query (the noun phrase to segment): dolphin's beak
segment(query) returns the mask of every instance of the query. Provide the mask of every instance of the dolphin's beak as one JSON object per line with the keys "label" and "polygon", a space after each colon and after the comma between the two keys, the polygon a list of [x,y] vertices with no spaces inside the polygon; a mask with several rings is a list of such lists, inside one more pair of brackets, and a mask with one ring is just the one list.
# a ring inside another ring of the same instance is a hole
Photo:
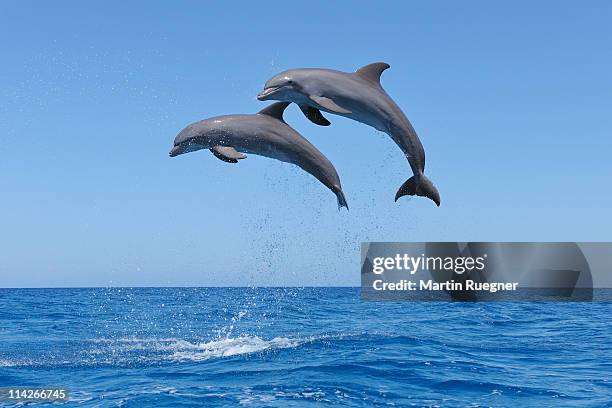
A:
{"label": "dolphin's beak", "polygon": [[257,95],[257,99],[261,101],[265,101],[265,100],[269,99],[270,96],[280,89],[280,87],[270,87],[265,89]]}
{"label": "dolphin's beak", "polygon": [[169,155],[171,157],[175,157],[185,152],[182,146],[180,145],[176,145],[178,146],[175,146],[170,150]]}

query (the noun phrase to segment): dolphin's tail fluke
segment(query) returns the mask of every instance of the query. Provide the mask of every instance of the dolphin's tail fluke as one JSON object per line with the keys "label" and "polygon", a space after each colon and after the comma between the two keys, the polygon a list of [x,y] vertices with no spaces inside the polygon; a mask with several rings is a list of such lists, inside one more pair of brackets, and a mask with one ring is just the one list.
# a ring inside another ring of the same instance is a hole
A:
{"label": "dolphin's tail fluke", "polygon": [[439,193],[437,189],[429,179],[426,176],[422,175],[418,179],[419,181],[417,182],[417,178],[413,176],[406,181],[399,189],[396,195],[395,200],[396,201],[401,197],[408,195],[416,195],[426,197],[430,199],[435,202],[437,206],[440,206],[440,198]]}
{"label": "dolphin's tail fluke", "polygon": [[347,208],[347,210],[349,209],[345,196],[342,190],[338,190],[337,192],[336,190],[336,194],[338,202],[338,209],[340,209],[343,207]]}

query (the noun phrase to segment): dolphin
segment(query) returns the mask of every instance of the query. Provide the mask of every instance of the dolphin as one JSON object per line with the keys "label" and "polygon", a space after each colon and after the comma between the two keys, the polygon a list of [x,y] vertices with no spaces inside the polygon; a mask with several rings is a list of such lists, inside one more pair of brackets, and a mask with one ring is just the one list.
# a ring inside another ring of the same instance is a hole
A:
{"label": "dolphin", "polygon": [[171,158],[186,153],[203,149],[210,149],[213,154],[221,160],[229,163],[235,163],[246,158],[246,153],[272,158],[297,165],[316,178],[336,195],[338,202],[338,207],[348,207],[337,172],[331,162],[314,146],[305,138],[287,124],[283,118],[283,112],[290,103],[285,101],[272,104],[255,114],[239,114],[214,117],[191,124],[181,131],[174,140],[174,146],[169,153]]}
{"label": "dolphin", "polygon": [[416,195],[431,198],[439,207],[440,199],[438,190],[424,174],[425,162],[425,152],[415,130],[403,112],[380,85],[380,75],[391,66],[380,61],[363,67],[352,73],[327,69],[311,68],[293,69],[282,72],[266,82],[264,89],[257,97],[260,101],[275,100],[293,102],[297,104],[307,118],[317,125],[327,126],[331,123],[320,113],[323,111],[350,118],[371,126],[378,130],[388,134],[403,152],[407,159],[414,175],[404,182],[397,192],[395,201],[406,195]]}

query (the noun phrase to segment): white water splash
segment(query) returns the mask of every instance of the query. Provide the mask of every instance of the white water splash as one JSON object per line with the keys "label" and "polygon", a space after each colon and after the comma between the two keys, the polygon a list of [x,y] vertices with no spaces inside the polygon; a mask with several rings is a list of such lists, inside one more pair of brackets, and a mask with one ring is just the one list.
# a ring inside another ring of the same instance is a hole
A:
{"label": "white water splash", "polygon": [[265,340],[255,336],[242,336],[244,337],[231,338],[199,343],[192,343],[185,341],[180,341],[170,345],[177,350],[168,357],[175,361],[201,361],[217,357],[226,357],[254,353],[270,349],[278,349],[298,347],[301,343],[297,340],[284,337],[276,337],[270,340]]}
{"label": "white water splash", "polygon": [[204,342],[190,341],[178,338],[143,338],[133,337],[113,339],[95,339],[94,343],[107,345],[95,350],[93,354],[107,354],[110,347],[115,355],[140,351],[145,351],[163,354],[157,357],[163,360],[180,361],[201,361],[213,358],[219,358],[261,352],[265,350],[274,349],[294,348],[313,339],[293,339],[285,337],[277,337],[267,340],[261,338],[257,336],[240,336],[235,338],[229,337],[221,338]]}

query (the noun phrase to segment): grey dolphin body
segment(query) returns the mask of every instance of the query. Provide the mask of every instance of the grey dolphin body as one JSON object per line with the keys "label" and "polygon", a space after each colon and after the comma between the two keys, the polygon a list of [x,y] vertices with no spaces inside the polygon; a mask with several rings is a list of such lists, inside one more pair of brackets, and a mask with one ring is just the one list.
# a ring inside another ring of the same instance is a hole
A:
{"label": "grey dolphin body", "polygon": [[299,105],[304,114],[314,123],[325,126],[330,124],[320,111],[336,114],[367,124],[380,131],[387,133],[400,148],[408,160],[414,175],[401,186],[396,195],[395,200],[405,195],[415,195],[428,197],[440,206],[439,193],[431,181],[424,175],[425,155],[423,147],[413,127],[402,111],[381,86],[380,77],[383,71],[390,66],[385,63],[374,63],[361,68],[354,73],[349,73],[326,69],[294,69],[282,72],[267,81],[263,90],[258,96],[258,100],[274,100],[294,102]]}
{"label": "grey dolphin body", "polygon": [[336,195],[339,207],[348,207],[344,194],[342,190],[339,177],[332,163],[313,145],[296,131],[284,122],[282,114],[290,102],[276,102],[256,114],[243,114],[220,116],[207,119],[189,125],[176,136],[173,147],[169,154],[173,157],[186,153],[203,149],[210,149],[215,156],[224,161],[231,163],[235,163],[247,157],[243,153],[248,153],[267,157],[294,164],[311,174],[316,178]]}

